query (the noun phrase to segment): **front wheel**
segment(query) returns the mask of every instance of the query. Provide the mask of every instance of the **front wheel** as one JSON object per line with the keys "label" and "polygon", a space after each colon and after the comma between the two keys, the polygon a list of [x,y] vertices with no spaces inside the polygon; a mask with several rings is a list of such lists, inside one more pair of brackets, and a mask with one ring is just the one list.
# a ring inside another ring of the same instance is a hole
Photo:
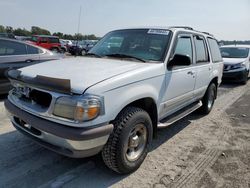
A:
{"label": "front wheel", "polygon": [[87,52],[85,51],[87,50],[82,50],[81,52],[81,56],[85,56]]}
{"label": "front wheel", "polygon": [[117,172],[122,174],[126,174],[134,171],[139,168],[142,163],[147,155],[148,151],[149,144],[152,139],[152,123],[150,118],[147,112],[142,109],[135,107],[128,107],[121,111],[113,123],[114,125],[114,129],[102,151],[103,160],[108,167],[113,170]]}
{"label": "front wheel", "polygon": [[215,84],[213,83],[211,83],[208,88],[202,100],[203,105],[201,107],[199,110],[200,113],[205,114],[209,114],[212,109],[212,107],[213,107],[217,92],[217,88]]}
{"label": "front wheel", "polygon": [[250,71],[246,71],[245,75],[244,75],[242,83],[243,85],[247,84],[249,72]]}

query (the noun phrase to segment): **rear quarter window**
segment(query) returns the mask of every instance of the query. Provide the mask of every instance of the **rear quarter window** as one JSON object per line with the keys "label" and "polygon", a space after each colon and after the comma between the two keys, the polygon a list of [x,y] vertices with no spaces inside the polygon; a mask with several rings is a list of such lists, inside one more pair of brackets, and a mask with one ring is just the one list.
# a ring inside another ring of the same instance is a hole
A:
{"label": "rear quarter window", "polygon": [[208,38],[208,42],[211,53],[212,60],[214,63],[218,62],[222,62],[222,58],[220,50],[218,44],[216,40],[211,38]]}
{"label": "rear quarter window", "polygon": [[27,54],[39,54],[39,49],[35,47],[28,45],[27,46]]}

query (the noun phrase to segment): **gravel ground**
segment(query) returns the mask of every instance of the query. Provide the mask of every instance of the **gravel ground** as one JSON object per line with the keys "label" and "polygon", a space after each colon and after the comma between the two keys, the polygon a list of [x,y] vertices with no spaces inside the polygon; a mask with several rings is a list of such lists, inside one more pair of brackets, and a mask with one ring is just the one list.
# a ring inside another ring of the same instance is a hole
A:
{"label": "gravel ground", "polygon": [[250,187],[250,114],[249,110],[250,106],[250,82],[246,86],[224,84],[219,89],[219,96],[211,113],[207,116],[200,116],[194,113],[166,128],[159,131],[158,139],[154,140],[149,154],[140,168],[133,174],[120,176],[112,172],[104,166],[99,155],[90,158],[82,159],[72,159],[56,154],[41,147],[15,130],[11,125],[5,113],[2,101],[0,105],[0,187],[110,187],[179,187],[240,187],[245,188]]}

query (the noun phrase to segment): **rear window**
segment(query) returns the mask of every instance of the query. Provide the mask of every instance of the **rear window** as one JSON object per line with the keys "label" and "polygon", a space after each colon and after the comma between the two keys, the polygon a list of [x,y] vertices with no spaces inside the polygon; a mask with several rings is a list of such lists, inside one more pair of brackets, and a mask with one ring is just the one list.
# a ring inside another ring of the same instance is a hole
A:
{"label": "rear window", "polygon": [[0,40],[0,56],[17,55],[25,55],[27,54],[26,49],[26,48],[25,44],[24,44],[17,42],[10,41]]}
{"label": "rear window", "polygon": [[207,62],[209,61],[207,49],[204,38],[199,36],[195,36],[194,38],[196,53],[196,62],[198,63]]}
{"label": "rear window", "polygon": [[48,38],[49,43],[60,43],[58,38]]}
{"label": "rear window", "polygon": [[223,61],[222,60],[221,54],[220,51],[218,44],[216,40],[211,38],[208,38],[208,43],[210,48],[212,60],[214,63],[219,62]]}

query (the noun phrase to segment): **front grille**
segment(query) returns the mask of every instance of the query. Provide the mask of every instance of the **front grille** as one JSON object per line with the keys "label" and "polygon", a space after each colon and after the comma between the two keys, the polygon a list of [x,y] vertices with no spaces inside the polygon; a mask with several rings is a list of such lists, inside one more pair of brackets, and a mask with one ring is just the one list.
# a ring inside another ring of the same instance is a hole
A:
{"label": "front grille", "polygon": [[52,96],[48,93],[36,90],[32,90],[30,93],[29,98],[34,102],[42,107],[47,108],[49,107],[52,99]]}
{"label": "front grille", "polygon": [[50,105],[52,100],[52,95],[46,92],[41,91],[36,89],[32,89],[28,87],[15,87],[13,91],[13,95],[14,95],[20,99],[22,101],[26,103],[24,104],[29,104],[36,105],[43,109],[45,109],[49,108]]}

